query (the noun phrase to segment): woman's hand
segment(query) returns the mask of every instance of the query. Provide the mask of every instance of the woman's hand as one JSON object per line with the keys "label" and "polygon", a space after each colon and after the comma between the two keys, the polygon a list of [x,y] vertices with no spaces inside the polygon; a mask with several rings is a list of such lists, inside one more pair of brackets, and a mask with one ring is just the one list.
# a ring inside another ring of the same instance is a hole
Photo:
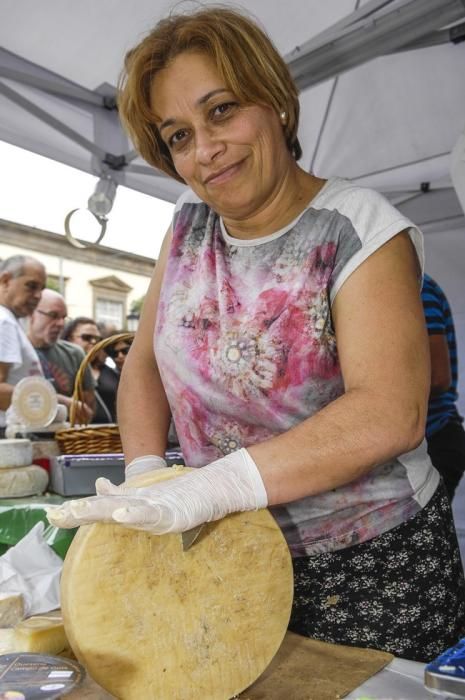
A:
{"label": "woman's hand", "polygon": [[97,496],[64,503],[60,506],[48,508],[47,513],[49,521],[57,527],[68,528],[96,522],[108,522],[119,523],[134,529],[147,531],[153,534],[180,533],[203,523],[217,520],[233,512],[255,510],[266,507],[268,499],[260,473],[249,453],[243,448],[202,468],[191,471],[176,478],[137,488],[124,484],[116,486],[102,477],[96,481]]}

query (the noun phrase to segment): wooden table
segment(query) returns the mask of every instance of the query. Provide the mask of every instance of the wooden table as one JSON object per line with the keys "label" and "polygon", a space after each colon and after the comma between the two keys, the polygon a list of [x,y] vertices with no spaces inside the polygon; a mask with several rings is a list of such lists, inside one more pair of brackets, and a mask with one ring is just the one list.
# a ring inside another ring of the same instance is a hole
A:
{"label": "wooden table", "polygon": [[[379,671],[393,659],[392,655],[378,651],[327,644],[308,639],[288,632],[278,653],[268,668],[256,682],[240,696],[242,700],[331,700],[342,697],[359,686],[367,679]],[[66,696],[66,700],[115,700],[113,696],[98,686],[90,677],[86,677],[84,684]],[[132,700],[127,697],[116,700]],[[155,700],[170,700],[161,698]]]}

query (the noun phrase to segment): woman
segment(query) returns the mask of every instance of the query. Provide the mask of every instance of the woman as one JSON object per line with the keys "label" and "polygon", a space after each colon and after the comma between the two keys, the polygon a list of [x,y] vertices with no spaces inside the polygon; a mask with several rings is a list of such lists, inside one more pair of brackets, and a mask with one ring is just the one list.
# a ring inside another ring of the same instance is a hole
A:
{"label": "woman", "polygon": [[[93,424],[105,424],[114,423],[116,419],[116,394],[119,377],[110,367],[105,368],[106,353],[102,350],[95,355],[91,361],[90,369],[95,385],[95,410],[92,420]],[[92,318],[80,316],[69,321],[64,328],[62,334],[62,339],[81,347],[86,355],[93,349],[96,344],[103,339],[96,323]]]}
{"label": "woman", "polygon": [[[124,340],[119,340],[111,346],[104,348],[98,356],[102,353],[103,357],[100,357],[99,362],[98,375],[95,374],[95,366],[92,367],[97,383],[98,392],[110,412],[111,422],[117,422],[116,409],[116,400],[120,377],[127,355],[131,346],[131,342]],[[115,368],[108,366],[104,361],[107,356],[113,360]],[[125,331],[116,331],[117,335]]]}
{"label": "woman", "polygon": [[427,456],[423,440],[428,390],[428,352],[420,295],[422,248],[420,232],[381,196],[334,177],[325,182],[299,168],[298,109],[297,91],[283,61],[261,30],[238,13],[224,9],[205,9],[188,16],[170,16],[128,55],[119,108],[141,156],[191,188],[179,200],[152,281],[137,334],[121,379],[119,415],[128,475],[162,466],[171,412],[187,465],[201,468],[174,481],[142,490],[98,481],[98,497],[65,505],[50,516],[53,523],[68,526],[99,520],[112,520],[155,533],[178,532],[237,511],[269,506],[283,529],[294,558],[295,598],[290,629],[327,641],[386,649],[409,659],[428,660],[457,640],[464,630],[464,581],[449,506],[437,474]]}
{"label": "woman", "polygon": [[99,331],[96,323],[93,319],[86,317],[77,317],[69,321],[64,328],[61,336],[63,340],[79,345],[84,350],[85,354],[88,354],[95,344],[100,341],[102,337]]}

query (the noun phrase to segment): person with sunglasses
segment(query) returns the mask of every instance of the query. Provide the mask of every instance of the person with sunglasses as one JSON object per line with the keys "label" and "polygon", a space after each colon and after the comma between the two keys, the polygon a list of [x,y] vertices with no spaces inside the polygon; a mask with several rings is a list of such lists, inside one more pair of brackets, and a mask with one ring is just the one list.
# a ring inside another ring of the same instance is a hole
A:
{"label": "person with sunglasses", "polygon": [[[116,394],[119,381],[119,372],[115,365],[109,367],[106,362],[107,356],[107,351],[102,349],[94,355],[90,363],[90,368],[94,381],[95,398],[96,404],[93,422],[97,424],[106,424],[116,422]],[[62,332],[62,339],[80,346],[87,355],[98,342],[102,341],[103,335],[96,321],[91,317],[80,316],[68,321]]]}
{"label": "person with sunglasses", "polygon": [[[107,347],[98,352],[94,360],[91,364],[92,371],[96,385],[97,409],[95,418],[95,422],[116,422],[116,400],[121,371],[130,348],[131,343],[127,341],[119,341],[112,346]],[[107,361],[109,357],[113,361],[111,365]],[[115,331],[115,333],[120,333],[124,331]]]}
{"label": "person with sunglasses", "polygon": [[[76,375],[85,356],[84,350],[75,344],[60,338],[67,318],[67,308],[63,296],[54,290],[44,289],[40,302],[32,314],[30,319],[28,336],[39,357],[45,377],[50,380],[58,394],[58,401],[69,408],[72,402],[72,397]],[[92,420],[95,410],[95,401],[94,384],[91,372],[87,371],[83,379],[84,403],[79,403],[76,418],[79,423],[87,423]]]}
{"label": "person with sunglasses", "polygon": [[[126,357],[131,347],[131,343],[127,341],[119,341],[112,347],[104,349],[107,354],[114,362],[118,371],[121,372],[123,368]],[[118,331],[119,333],[124,331]]]}
{"label": "person with sunglasses", "polygon": [[102,336],[98,328],[96,323],[92,318],[80,316],[68,321],[64,327],[61,336],[62,339],[80,346],[83,350],[85,354],[88,354],[95,344],[101,340],[102,340]]}

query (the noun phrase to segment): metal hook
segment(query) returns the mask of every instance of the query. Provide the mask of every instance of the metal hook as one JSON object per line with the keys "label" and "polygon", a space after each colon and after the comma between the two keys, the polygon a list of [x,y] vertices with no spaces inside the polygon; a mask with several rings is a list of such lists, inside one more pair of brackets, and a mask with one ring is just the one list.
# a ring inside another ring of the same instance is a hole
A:
{"label": "metal hook", "polygon": [[99,216],[91,212],[90,212],[95,218],[101,226],[101,230],[99,235],[95,242],[84,243],[75,238],[72,234],[70,228],[70,222],[72,217],[80,208],[76,208],[68,213],[65,219],[64,225],[66,238],[70,244],[79,249],[83,249],[95,246],[99,244],[105,235],[108,219],[104,216]]}

